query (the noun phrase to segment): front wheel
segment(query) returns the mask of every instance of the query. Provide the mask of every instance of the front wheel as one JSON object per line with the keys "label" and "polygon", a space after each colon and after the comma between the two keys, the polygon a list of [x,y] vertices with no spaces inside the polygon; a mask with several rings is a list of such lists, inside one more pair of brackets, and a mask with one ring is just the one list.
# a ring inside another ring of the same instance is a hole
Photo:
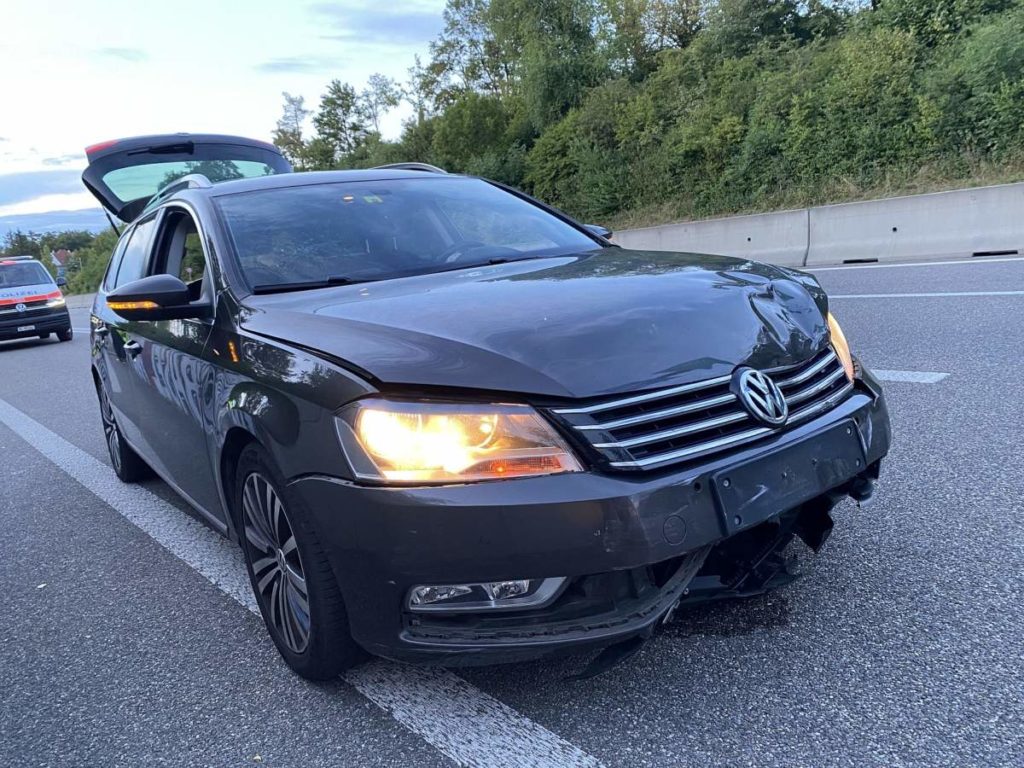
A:
{"label": "front wheel", "polygon": [[57,332],[57,336],[60,342],[70,342],[73,338],[74,333],[72,328],[69,327]]}
{"label": "front wheel", "polygon": [[240,531],[249,577],[266,626],[281,655],[295,672],[310,680],[332,679],[358,661],[362,654],[350,634],[344,602],[336,579],[300,499],[292,493],[262,447],[252,444],[241,453],[236,474],[235,507],[239,512]]}

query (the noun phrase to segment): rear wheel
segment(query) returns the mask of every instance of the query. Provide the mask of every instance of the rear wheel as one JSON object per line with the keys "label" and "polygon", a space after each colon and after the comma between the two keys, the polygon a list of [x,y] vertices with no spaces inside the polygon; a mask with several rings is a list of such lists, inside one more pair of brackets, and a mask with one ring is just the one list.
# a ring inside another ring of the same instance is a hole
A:
{"label": "rear wheel", "polygon": [[239,459],[235,483],[235,502],[248,572],[266,626],[281,655],[294,671],[306,679],[321,680],[333,678],[360,660],[363,654],[350,635],[346,611],[339,587],[301,500],[291,492],[262,447],[253,444],[244,449]]}
{"label": "rear wheel", "polygon": [[104,435],[113,468],[120,480],[127,483],[133,483],[146,478],[150,475],[150,469],[141,457],[124,441],[109,399],[105,389],[102,385],[97,385]]}
{"label": "rear wheel", "polygon": [[73,329],[69,327],[57,332],[58,339],[62,342],[70,342],[73,338]]}

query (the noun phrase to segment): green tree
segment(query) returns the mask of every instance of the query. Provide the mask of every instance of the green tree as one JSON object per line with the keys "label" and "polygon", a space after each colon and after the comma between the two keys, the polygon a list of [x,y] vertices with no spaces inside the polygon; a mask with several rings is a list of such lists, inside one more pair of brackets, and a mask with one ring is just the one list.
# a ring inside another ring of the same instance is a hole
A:
{"label": "green tree", "polygon": [[0,252],[3,256],[10,257],[28,255],[39,258],[41,254],[40,236],[32,232],[26,233],[18,229],[5,233]]}
{"label": "green tree", "polygon": [[366,87],[360,92],[359,99],[361,109],[373,131],[380,135],[380,119],[388,112],[398,106],[402,98],[402,90],[394,79],[376,73],[369,76]]}
{"label": "green tree", "polygon": [[333,163],[338,164],[347,156],[353,153],[367,137],[367,118],[358,94],[352,86],[337,80],[332,80],[322,98],[318,109],[312,120],[319,139],[329,148]]}
{"label": "green tree", "polygon": [[880,7],[889,22],[893,25],[911,32],[929,46],[934,46],[943,40],[957,35],[971,22],[986,14],[1004,10],[1013,4],[1013,0],[883,0]]}
{"label": "green tree", "polygon": [[274,143],[291,163],[298,168],[302,168],[305,155],[305,144],[303,134],[304,123],[311,113],[304,105],[304,97],[282,92],[284,102],[282,114],[272,135]]}
{"label": "green tree", "polygon": [[500,97],[507,97],[512,93],[515,69],[518,57],[515,51],[505,50],[495,34],[491,17],[491,0],[448,0],[443,13],[444,25],[441,35],[430,45],[431,59],[421,82],[422,88],[431,94],[436,106],[444,107],[466,92],[480,92]]}
{"label": "green tree", "polygon": [[486,17],[498,49],[512,58],[517,90],[528,118],[537,131],[565,115],[567,111],[581,102],[587,88],[598,84],[604,74],[604,60],[600,54],[594,30],[597,17],[595,3],[585,0],[491,0],[487,9]]}

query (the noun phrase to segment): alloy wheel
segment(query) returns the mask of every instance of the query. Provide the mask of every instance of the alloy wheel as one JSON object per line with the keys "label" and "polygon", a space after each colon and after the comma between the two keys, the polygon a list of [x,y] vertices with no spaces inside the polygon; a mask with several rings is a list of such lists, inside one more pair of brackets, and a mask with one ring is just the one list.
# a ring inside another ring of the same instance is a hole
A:
{"label": "alloy wheel", "polygon": [[116,423],[111,404],[105,388],[100,388],[101,415],[105,438],[112,463],[116,472],[120,473],[122,469],[121,464],[121,439],[118,427]]}
{"label": "alloy wheel", "polygon": [[267,617],[291,651],[300,655],[309,643],[310,617],[306,578],[294,533],[282,501],[271,484],[260,473],[253,472],[245,479],[242,501],[245,538],[256,589],[263,602]]}

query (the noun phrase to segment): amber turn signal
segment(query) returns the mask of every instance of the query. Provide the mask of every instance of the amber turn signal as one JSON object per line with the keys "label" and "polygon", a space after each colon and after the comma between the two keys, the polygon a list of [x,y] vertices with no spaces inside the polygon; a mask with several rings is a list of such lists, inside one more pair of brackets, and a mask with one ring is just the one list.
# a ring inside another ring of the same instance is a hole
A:
{"label": "amber turn signal", "polygon": [[844,369],[848,380],[852,382],[854,379],[854,367],[852,355],[848,342],[840,326],[830,311],[827,316],[828,327],[830,332],[832,346]]}
{"label": "amber turn signal", "polygon": [[108,308],[115,312],[119,311],[144,310],[156,309],[160,306],[154,301],[144,300],[146,301],[107,301]]}

